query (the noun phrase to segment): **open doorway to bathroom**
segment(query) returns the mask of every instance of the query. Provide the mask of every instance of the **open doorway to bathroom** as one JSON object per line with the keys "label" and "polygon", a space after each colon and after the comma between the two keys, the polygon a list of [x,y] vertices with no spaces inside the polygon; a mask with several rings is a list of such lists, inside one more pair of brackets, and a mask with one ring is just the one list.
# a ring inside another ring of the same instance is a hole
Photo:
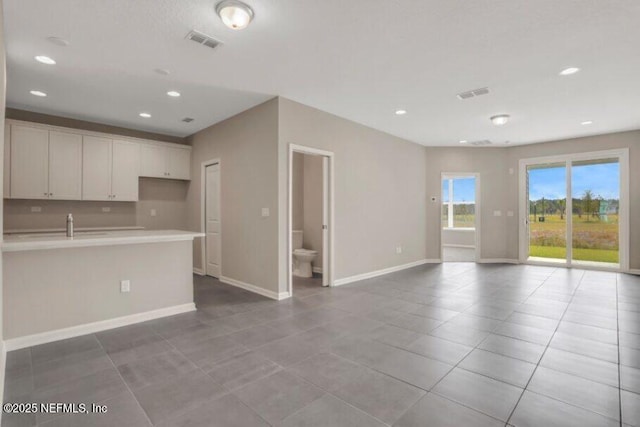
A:
{"label": "open doorway to bathroom", "polygon": [[333,153],[296,145],[290,145],[289,156],[289,197],[288,246],[289,250],[288,277],[290,294],[312,292],[323,286],[332,286],[332,238],[333,198],[332,183]]}
{"label": "open doorway to bathroom", "polygon": [[443,173],[441,179],[442,187],[441,198],[442,202],[441,221],[441,255],[443,262],[475,262],[479,260],[480,209],[479,204],[480,179],[479,174],[471,173]]}

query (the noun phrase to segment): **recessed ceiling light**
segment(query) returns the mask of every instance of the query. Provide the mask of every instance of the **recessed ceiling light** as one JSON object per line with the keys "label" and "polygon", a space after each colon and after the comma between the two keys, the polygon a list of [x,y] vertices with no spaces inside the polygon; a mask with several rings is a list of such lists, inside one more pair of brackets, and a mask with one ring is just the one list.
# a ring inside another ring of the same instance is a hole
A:
{"label": "recessed ceiling light", "polygon": [[580,71],[580,68],[574,67],[570,67],[563,69],[559,74],[562,76],[566,76],[574,74]]}
{"label": "recessed ceiling light", "polygon": [[151,114],[149,113],[143,112],[138,114],[140,115],[138,116],[145,118],[151,118]]}
{"label": "recessed ceiling light", "polygon": [[31,90],[30,93],[31,94],[35,96],[42,97],[46,97],[47,95],[46,93],[38,90]]}
{"label": "recessed ceiling light", "polygon": [[55,65],[56,63],[56,61],[51,58],[47,56],[41,55],[37,55],[39,56],[35,56],[35,58],[38,62],[49,65]]}
{"label": "recessed ceiling light", "polygon": [[407,114],[407,111],[405,110],[399,109],[401,110],[396,110],[395,113],[397,115],[403,115]]}
{"label": "recessed ceiling light", "polygon": [[168,91],[167,94],[168,96],[173,97],[179,97],[181,96],[180,92],[176,91]]}
{"label": "recessed ceiling light", "polygon": [[224,24],[228,27],[234,30],[241,30],[247,27],[254,17],[254,11],[246,4],[237,0],[225,0],[217,4],[216,11]]}
{"label": "recessed ceiling light", "polygon": [[56,45],[64,47],[69,45],[70,44],[68,40],[58,37],[50,36],[52,37],[47,37],[47,40],[52,43]]}
{"label": "recessed ceiling light", "polygon": [[491,117],[490,119],[493,124],[497,126],[501,126],[506,124],[510,119],[510,116],[506,114],[502,114],[500,115],[496,115]]}
{"label": "recessed ceiling light", "polygon": [[590,125],[594,122],[590,120],[585,121],[581,122],[581,125]]}
{"label": "recessed ceiling light", "polygon": [[461,144],[465,144],[469,141],[465,140],[460,140],[459,143]]}

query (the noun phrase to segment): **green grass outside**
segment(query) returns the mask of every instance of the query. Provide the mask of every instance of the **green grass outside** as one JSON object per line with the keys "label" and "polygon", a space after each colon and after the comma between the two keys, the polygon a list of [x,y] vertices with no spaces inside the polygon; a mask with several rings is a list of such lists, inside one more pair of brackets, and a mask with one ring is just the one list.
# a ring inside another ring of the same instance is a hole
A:
{"label": "green grass outside", "polygon": [[[592,261],[610,263],[619,263],[619,256],[618,251],[614,250],[590,249],[583,249],[573,248],[573,259],[583,261]],[[530,257],[536,257],[560,259],[566,259],[566,249],[561,247],[545,246],[530,246],[529,253]]]}

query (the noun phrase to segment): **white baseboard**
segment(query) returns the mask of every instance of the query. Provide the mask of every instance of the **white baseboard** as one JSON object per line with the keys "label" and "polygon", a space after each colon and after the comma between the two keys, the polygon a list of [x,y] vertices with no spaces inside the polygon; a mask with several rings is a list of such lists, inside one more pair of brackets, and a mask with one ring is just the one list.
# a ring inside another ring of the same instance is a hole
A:
{"label": "white baseboard", "polygon": [[220,276],[219,280],[224,283],[255,293],[276,300],[282,300],[290,297],[290,292],[281,292],[279,293],[259,287],[255,285],[244,282],[224,276]]}
{"label": "white baseboard", "polygon": [[478,263],[497,263],[516,264],[520,264],[519,260],[515,259],[503,258],[483,258],[478,261]]}
{"label": "white baseboard", "polygon": [[84,324],[20,337],[8,339],[4,343],[6,351],[10,351],[61,340],[133,324],[146,321],[197,310],[194,303],[188,303],[164,308],[120,317],[101,321]]}
{"label": "white baseboard", "polygon": [[205,274],[204,270],[199,268],[194,267],[193,269],[193,273],[197,275],[204,276]]}
{"label": "white baseboard", "polygon": [[333,286],[339,286],[350,283],[358,281],[376,277],[398,271],[429,263],[439,263],[443,262],[439,259],[425,259],[405,264],[375,271],[360,274],[344,278],[334,280]]}
{"label": "white baseboard", "polygon": [[630,274],[636,275],[640,275],[640,269],[629,269],[628,272]]}
{"label": "white baseboard", "polygon": [[322,274],[323,272],[323,271],[322,267],[313,267],[312,270],[314,273]]}
{"label": "white baseboard", "polygon": [[473,245],[455,244],[444,244],[441,246],[445,247],[460,248],[471,249],[475,249],[475,246]]}

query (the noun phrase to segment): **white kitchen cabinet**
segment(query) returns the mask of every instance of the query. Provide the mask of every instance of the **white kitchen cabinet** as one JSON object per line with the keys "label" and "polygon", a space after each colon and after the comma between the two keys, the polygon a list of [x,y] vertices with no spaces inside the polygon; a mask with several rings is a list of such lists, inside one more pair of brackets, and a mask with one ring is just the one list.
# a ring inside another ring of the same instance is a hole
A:
{"label": "white kitchen cabinet", "polygon": [[78,134],[50,131],[49,134],[49,176],[48,180],[49,194],[49,199],[68,200],[80,200],[82,195],[82,136]]}
{"label": "white kitchen cabinet", "polygon": [[47,199],[49,195],[48,179],[49,157],[49,130],[25,126],[11,125],[11,173],[10,190],[11,198],[28,199]]}
{"label": "white kitchen cabinet", "polygon": [[3,184],[3,198],[10,198],[10,173],[11,169],[10,150],[10,127],[7,123],[4,130],[4,155]]}
{"label": "white kitchen cabinet", "polygon": [[139,147],[136,143],[91,136],[84,136],[83,143],[83,189],[82,196],[83,200],[138,201],[138,183]]}
{"label": "white kitchen cabinet", "polygon": [[83,138],[83,173],[82,200],[111,200],[112,149],[112,140],[108,138],[89,136],[84,135]]}
{"label": "white kitchen cabinet", "polygon": [[187,149],[177,148],[166,148],[167,177],[173,179],[179,179],[188,180],[190,179],[191,151]]}
{"label": "white kitchen cabinet", "polygon": [[140,176],[150,177],[166,178],[166,162],[165,147],[147,144],[142,144],[140,148]]}
{"label": "white kitchen cabinet", "polygon": [[114,140],[112,146],[112,200],[119,201],[138,201],[138,187],[140,148],[140,144],[124,141]]}
{"label": "white kitchen cabinet", "polygon": [[142,144],[140,150],[140,176],[173,179],[190,180],[190,157],[191,151],[187,148],[183,148],[146,144]]}

